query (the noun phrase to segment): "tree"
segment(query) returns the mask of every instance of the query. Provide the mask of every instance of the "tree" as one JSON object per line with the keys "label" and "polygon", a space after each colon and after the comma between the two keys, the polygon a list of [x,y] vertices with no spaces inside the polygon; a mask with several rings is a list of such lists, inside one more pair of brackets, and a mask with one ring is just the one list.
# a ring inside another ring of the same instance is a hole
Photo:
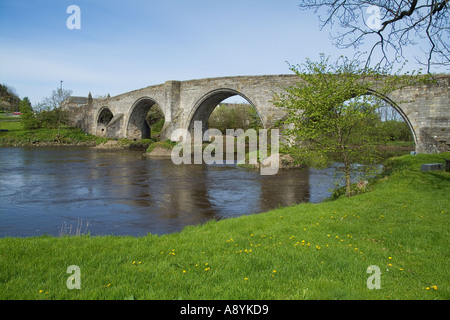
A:
{"label": "tree", "polygon": [[[382,57],[378,64],[391,64],[399,58],[403,57],[404,47],[418,44],[417,37],[428,42],[422,49],[425,56],[416,58],[420,64],[426,65],[428,73],[432,65],[450,66],[450,37],[449,0],[402,0],[398,1],[388,0],[384,1],[376,0],[371,1],[355,0],[301,0],[300,8],[305,10],[312,9],[317,13],[322,10],[326,10],[325,17],[319,17],[322,27],[331,26],[336,22],[347,31],[332,36],[336,46],[340,48],[359,47],[366,38],[374,35],[375,39],[367,60],[368,66],[376,48],[380,49]],[[387,54],[390,49],[394,50],[392,56]]]}
{"label": "tree", "polygon": [[253,106],[249,104],[243,103],[223,103],[213,110],[208,120],[208,127],[217,129],[224,133],[225,133],[226,129],[241,129],[246,130],[250,128],[257,130],[257,129],[262,128],[262,124],[259,115]]}
{"label": "tree", "polygon": [[42,102],[38,106],[41,111],[41,120],[44,126],[58,129],[58,137],[60,134],[60,127],[65,121],[66,114],[62,109],[62,105],[64,101],[68,99],[71,95],[73,91],[60,88],[52,91],[51,96],[44,98]]}
{"label": "tree", "polygon": [[[284,89],[284,93],[275,95],[274,104],[288,113],[282,122],[283,134],[287,141],[281,147],[299,162],[310,167],[323,168],[329,166],[337,161],[342,163],[342,167],[336,167],[343,171],[345,177],[346,195],[351,196],[351,183],[352,163],[375,164],[379,160],[377,146],[384,141],[385,137],[377,127],[381,122],[378,115],[375,111],[382,104],[377,95],[384,95],[391,91],[411,83],[418,76],[388,76],[386,69],[384,73],[377,72],[367,67],[362,67],[359,61],[342,58],[333,64],[329,64],[328,58],[321,54],[321,59],[318,63],[307,59],[305,64],[289,67],[299,78],[298,84]],[[376,95],[371,93],[371,82],[376,83],[377,91]]]}
{"label": "tree", "polygon": [[18,105],[20,101],[20,99],[16,92],[16,90],[12,87],[5,84],[0,84],[0,105],[2,109],[12,111],[16,111],[20,110]]}
{"label": "tree", "polygon": [[32,107],[28,97],[24,97],[19,103],[19,109],[21,113],[21,121],[25,130],[35,129],[39,127],[39,124]]}

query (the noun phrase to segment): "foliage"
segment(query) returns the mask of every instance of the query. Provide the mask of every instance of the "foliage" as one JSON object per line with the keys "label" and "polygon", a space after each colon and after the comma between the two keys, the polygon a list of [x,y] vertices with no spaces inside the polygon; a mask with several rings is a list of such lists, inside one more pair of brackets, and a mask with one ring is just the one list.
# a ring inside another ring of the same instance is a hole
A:
{"label": "foliage", "polygon": [[21,119],[23,126],[25,130],[34,129],[38,128],[39,124],[34,114],[34,111],[28,98],[26,96],[24,99],[19,102],[19,109],[21,113]]}
{"label": "foliage", "polygon": [[15,91],[15,89],[5,84],[0,84],[0,107],[2,110],[9,111],[18,111],[20,107],[19,108],[19,103],[21,100]]}
{"label": "foliage", "polygon": [[381,130],[386,134],[389,141],[412,141],[412,134],[410,129],[407,123],[402,121],[399,121],[390,120],[382,122],[380,129]]}
{"label": "foliage", "polygon": [[227,129],[243,129],[244,131],[251,128],[256,130],[262,128],[262,124],[258,114],[253,106],[246,104],[223,104],[214,109],[208,121],[208,127],[217,129],[225,134]]}
{"label": "foliage", "polygon": [[[308,59],[304,65],[294,66],[290,68],[299,78],[298,84],[284,89],[285,93],[275,95],[274,104],[288,113],[283,122],[283,135],[287,138],[281,148],[304,165],[320,168],[332,165],[336,161],[342,162],[346,180],[347,196],[351,195],[351,184],[350,179],[352,163],[375,164],[380,159],[377,146],[386,140],[386,135],[381,129],[379,117],[375,111],[382,103],[380,97],[400,87],[410,84],[415,81],[417,76],[402,77],[396,76],[389,76],[389,70],[375,70],[361,66],[361,62],[342,57],[332,65],[322,54],[319,62],[314,62]],[[376,92],[370,87],[376,82]]]}
{"label": "foliage", "polygon": [[66,111],[61,109],[62,108],[55,108],[53,109],[41,110],[37,115],[37,119],[41,127],[49,129],[56,129],[61,128],[62,125],[66,122],[67,118],[67,113]]}
{"label": "foliage", "polygon": [[40,111],[38,114],[38,120],[41,124],[41,126],[50,129],[57,128],[59,133],[62,125],[64,125],[67,120],[67,111],[62,110],[62,106],[63,102],[69,99],[73,91],[60,88],[53,90],[51,95],[43,99],[41,103],[38,104],[38,110]]}

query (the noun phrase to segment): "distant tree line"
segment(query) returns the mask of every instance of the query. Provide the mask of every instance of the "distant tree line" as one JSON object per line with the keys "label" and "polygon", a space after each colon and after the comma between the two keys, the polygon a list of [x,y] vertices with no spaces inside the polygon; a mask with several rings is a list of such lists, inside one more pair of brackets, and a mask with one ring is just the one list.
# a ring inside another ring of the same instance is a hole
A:
{"label": "distant tree line", "polygon": [[263,126],[258,114],[254,107],[249,104],[231,104],[225,103],[227,104],[222,104],[215,108],[210,117],[208,121],[208,127],[217,129],[225,134],[227,129],[241,129],[246,130],[251,128],[256,130],[264,127]]}

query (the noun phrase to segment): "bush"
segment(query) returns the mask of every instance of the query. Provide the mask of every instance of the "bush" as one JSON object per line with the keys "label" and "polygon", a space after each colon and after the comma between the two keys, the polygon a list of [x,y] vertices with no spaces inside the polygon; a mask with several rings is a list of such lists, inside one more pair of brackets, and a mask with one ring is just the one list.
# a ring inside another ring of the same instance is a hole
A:
{"label": "bush", "polygon": [[251,128],[256,130],[262,128],[262,124],[258,114],[253,106],[245,104],[222,104],[213,111],[208,121],[208,127],[217,129],[221,131],[222,133],[226,133],[226,129],[243,129],[244,131]]}
{"label": "bush", "polygon": [[380,129],[383,133],[387,135],[388,141],[412,141],[412,136],[411,131],[409,127],[406,122],[400,121],[388,120],[390,121],[384,121],[381,125]]}
{"label": "bush", "polygon": [[19,102],[19,109],[21,113],[21,121],[25,130],[28,130],[40,128],[40,124],[36,117],[29,101],[27,97],[24,98],[24,99]]}

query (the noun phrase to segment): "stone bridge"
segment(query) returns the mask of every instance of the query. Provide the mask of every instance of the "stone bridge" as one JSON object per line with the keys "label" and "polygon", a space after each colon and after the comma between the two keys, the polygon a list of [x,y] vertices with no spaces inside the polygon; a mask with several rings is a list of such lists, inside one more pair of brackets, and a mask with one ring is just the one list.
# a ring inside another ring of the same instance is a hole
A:
{"label": "stone bridge", "polygon": [[[297,83],[299,79],[297,75],[268,75],[266,76],[244,76],[212,78],[184,81],[168,81],[163,84],[151,86],[104,99],[92,99],[91,94],[86,98],[74,98],[66,104],[65,108],[69,110],[71,124],[91,134],[113,138],[141,139],[150,137],[150,128],[145,119],[146,113],[157,103],[165,117],[165,123],[161,133],[161,140],[170,139],[172,132],[179,128],[191,130],[194,121],[202,121],[204,131],[208,119],[214,108],[226,98],[237,95],[248,101],[256,110],[264,127],[268,129],[286,114],[271,103],[274,93],[283,93],[283,88]],[[395,91],[383,99],[398,111],[411,129],[418,153],[431,153],[450,151],[450,75],[446,74],[434,75],[438,83],[409,87]]]}

